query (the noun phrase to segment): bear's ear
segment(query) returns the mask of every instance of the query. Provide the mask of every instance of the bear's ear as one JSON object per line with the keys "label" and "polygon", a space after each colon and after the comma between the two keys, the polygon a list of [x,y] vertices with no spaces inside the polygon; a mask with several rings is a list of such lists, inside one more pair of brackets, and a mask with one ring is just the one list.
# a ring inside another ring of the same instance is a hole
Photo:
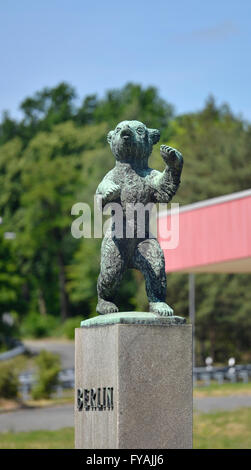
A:
{"label": "bear's ear", "polygon": [[157,129],[148,129],[149,134],[153,145],[157,143],[159,141],[160,137],[160,131]]}
{"label": "bear's ear", "polygon": [[112,138],[114,131],[113,130],[109,131],[109,132],[107,136],[107,140],[109,144],[111,144]]}

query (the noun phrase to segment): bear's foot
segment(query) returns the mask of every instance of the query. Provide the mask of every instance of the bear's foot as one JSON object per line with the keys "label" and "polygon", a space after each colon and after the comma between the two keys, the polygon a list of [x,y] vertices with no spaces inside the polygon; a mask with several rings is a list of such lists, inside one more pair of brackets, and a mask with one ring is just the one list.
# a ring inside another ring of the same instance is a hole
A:
{"label": "bear's foot", "polygon": [[105,314],[114,313],[119,311],[118,307],[113,303],[102,299],[99,299],[96,309],[97,313],[101,314]]}
{"label": "bear's foot", "polygon": [[156,314],[160,316],[172,316],[174,315],[174,311],[173,310],[169,305],[164,302],[151,302],[149,305],[149,311]]}

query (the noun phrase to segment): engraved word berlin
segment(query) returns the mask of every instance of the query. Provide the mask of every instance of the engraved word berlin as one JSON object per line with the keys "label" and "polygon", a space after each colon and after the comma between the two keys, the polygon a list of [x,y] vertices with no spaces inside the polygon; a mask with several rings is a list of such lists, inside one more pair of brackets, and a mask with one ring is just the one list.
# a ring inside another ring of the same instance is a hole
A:
{"label": "engraved word berlin", "polygon": [[106,410],[113,410],[113,387],[105,387],[101,388],[93,388],[89,389],[85,388],[77,388],[77,407],[78,411],[86,410],[84,411],[95,410],[103,411]]}

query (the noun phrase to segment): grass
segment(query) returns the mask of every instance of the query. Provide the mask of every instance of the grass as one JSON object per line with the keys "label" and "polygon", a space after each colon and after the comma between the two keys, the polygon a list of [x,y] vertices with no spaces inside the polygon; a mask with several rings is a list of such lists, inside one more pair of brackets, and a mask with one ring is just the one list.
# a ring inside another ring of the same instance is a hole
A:
{"label": "grass", "polygon": [[[238,449],[251,448],[251,408],[243,408],[229,412],[227,411],[208,414],[195,413],[194,418],[194,449]],[[43,431],[21,432],[16,433],[12,432],[4,433],[0,433],[0,449],[69,449],[74,448],[74,428],[64,428],[56,431]]]}
{"label": "grass", "polygon": [[0,433],[0,449],[70,449],[74,448],[74,428],[64,428],[56,431],[40,431],[20,432],[14,433],[15,432]]}
{"label": "grass", "polygon": [[209,386],[194,387],[194,397],[198,398],[203,397],[214,396],[218,396],[241,395],[251,395],[251,382],[245,383],[237,382],[239,383],[225,383],[219,386],[217,383],[213,383]]}
{"label": "grass", "polygon": [[194,419],[194,448],[201,449],[251,449],[251,408],[242,408],[238,410],[217,412],[208,414],[195,414]]}

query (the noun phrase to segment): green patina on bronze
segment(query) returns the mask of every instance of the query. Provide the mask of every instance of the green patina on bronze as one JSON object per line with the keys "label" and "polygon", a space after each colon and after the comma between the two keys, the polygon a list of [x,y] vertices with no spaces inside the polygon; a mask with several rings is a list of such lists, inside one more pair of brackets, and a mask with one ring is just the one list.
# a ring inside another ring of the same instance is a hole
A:
{"label": "green patina on bronze", "polygon": [[187,321],[183,318],[178,316],[170,316],[162,317],[157,315],[150,312],[117,312],[100,316],[100,315],[86,320],[81,322],[81,327],[103,326],[107,325],[118,324],[134,324],[157,325],[172,325],[183,324]]}
{"label": "green patina on bronze", "polygon": [[[148,161],[153,145],[159,141],[160,133],[157,129],[149,129],[143,123],[134,120],[120,122],[114,130],[110,131],[107,138],[117,163],[112,170],[107,173],[99,185],[96,193],[102,197],[102,206],[113,203],[119,204],[123,212],[123,218],[128,224],[128,215],[125,210],[129,203],[134,204],[140,203],[145,206],[150,203],[168,203],[175,194],[178,188],[183,164],[183,159],[181,153],[167,145],[161,145],[160,152],[166,166],[162,173],[148,167]],[[109,314],[118,312],[119,308],[114,304],[114,296],[118,288],[124,273],[128,268],[134,268],[139,270],[143,273],[146,284],[146,290],[149,302],[149,311],[164,317],[173,316],[173,310],[166,302],[166,279],[164,254],[156,238],[152,237],[147,226],[143,237],[139,238],[135,236],[128,238],[124,230],[124,223],[122,236],[118,237],[113,231],[114,223],[106,233],[103,240],[101,250],[101,266],[97,285],[98,297],[98,304],[96,309],[99,314]],[[134,214],[129,224],[135,221]],[[138,226],[134,226],[135,233]]]}

